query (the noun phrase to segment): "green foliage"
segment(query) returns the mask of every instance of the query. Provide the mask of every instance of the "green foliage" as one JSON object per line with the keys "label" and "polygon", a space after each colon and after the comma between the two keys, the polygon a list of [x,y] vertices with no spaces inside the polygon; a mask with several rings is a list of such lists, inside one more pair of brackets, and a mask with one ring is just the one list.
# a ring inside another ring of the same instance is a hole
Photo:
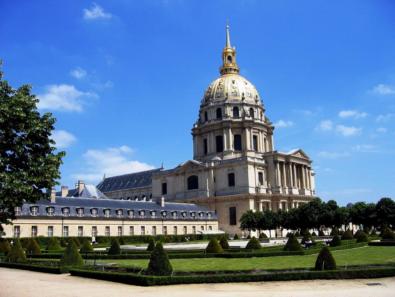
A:
{"label": "green foliage", "polygon": [[151,237],[147,247],[147,251],[153,251],[155,248],[155,240],[152,238]]}
{"label": "green foliage", "polygon": [[22,262],[26,262],[26,256],[25,252],[22,247],[20,242],[19,239],[14,239],[14,242],[11,248],[6,257],[6,260],[10,262],[14,262],[18,263]]}
{"label": "green foliage", "polygon": [[391,225],[395,227],[395,201],[394,201],[390,198],[381,198],[376,205],[375,210],[377,221],[376,225],[384,227],[385,226],[387,227]]}
{"label": "green foliage", "polygon": [[266,234],[263,232],[261,234],[260,232],[259,239],[267,239],[268,238]]}
{"label": "green foliage", "polygon": [[261,249],[261,245],[259,241],[254,237],[252,237],[249,241],[246,246],[246,249],[250,249],[255,250]]}
{"label": "green foliage", "polygon": [[258,213],[260,212],[255,212],[251,210],[249,210],[243,214],[240,219],[240,227],[242,230],[255,231],[258,227],[258,220],[259,222]]}
{"label": "green foliage", "polygon": [[75,237],[71,237],[70,236],[69,241],[73,241],[77,248],[80,248],[81,246],[81,244],[79,238]]}
{"label": "green foliage", "polygon": [[156,275],[160,276],[171,275],[173,270],[167,254],[163,247],[162,243],[158,242],[155,247],[151,254],[151,255],[147,270],[146,269],[146,274],[151,275]]}
{"label": "green foliage", "polygon": [[119,255],[121,252],[120,246],[118,241],[115,237],[114,239],[112,239],[111,245],[108,251],[108,255]]}
{"label": "green foliage", "polygon": [[393,231],[389,228],[384,228],[381,233],[380,235],[383,241],[384,240],[395,240],[395,235]]}
{"label": "green foliage", "polygon": [[119,236],[119,241],[120,245],[125,245],[126,244],[125,241],[124,237],[122,235],[120,238]]}
{"label": "green foliage", "polygon": [[315,269],[318,270],[335,270],[336,268],[336,262],[327,246],[323,247],[317,257],[315,265]]}
{"label": "green foliage", "polygon": [[286,244],[283,249],[285,251],[302,251],[303,249],[299,242],[298,241],[295,235],[292,234],[288,239],[288,240]]}
{"label": "green foliage", "polygon": [[334,227],[335,228],[332,228],[330,235],[332,236],[339,235],[339,231],[338,228]]}
{"label": "green foliage", "polygon": [[206,253],[222,253],[223,251],[223,249],[217,240],[218,239],[212,238],[209,242],[206,248]]}
{"label": "green foliage", "polygon": [[239,237],[236,233],[233,238],[234,240],[238,240],[239,238]]}
{"label": "green foliage", "polygon": [[0,239],[0,253],[2,253],[6,255],[11,249],[11,246],[8,240],[6,239]]}
{"label": "green foliage", "polygon": [[90,253],[94,251],[91,243],[88,239],[84,239],[83,242],[82,247],[81,245],[80,253]]}
{"label": "green foliage", "polygon": [[342,234],[341,239],[344,240],[349,240],[353,239],[353,235],[351,230],[348,229]]}
{"label": "green foliage", "polygon": [[69,242],[60,261],[60,265],[63,266],[82,266],[83,264],[83,260],[74,241],[69,241]]}
{"label": "green foliage", "polygon": [[229,244],[226,237],[224,236],[223,235],[220,239],[219,243],[224,250],[229,249]]}
{"label": "green foliage", "polygon": [[26,247],[26,253],[29,255],[40,255],[41,253],[40,247],[37,242],[34,238],[30,238]]}
{"label": "green foliage", "polygon": [[314,231],[311,235],[313,237],[317,237],[317,235]]}
{"label": "green foliage", "polygon": [[64,152],[55,152],[55,143],[50,137],[54,128],[55,118],[49,113],[40,113],[37,108],[38,99],[31,92],[31,86],[23,85],[17,89],[13,89],[3,78],[3,73],[0,68],[0,178],[1,182],[0,193],[0,208],[2,212],[0,218],[0,231],[2,223],[10,223],[15,217],[15,207],[21,207],[24,202],[29,202],[33,203],[41,199],[48,199],[50,190],[56,185],[56,180],[60,178],[59,169]]}
{"label": "green foliage", "polygon": [[46,249],[48,251],[56,251],[61,249],[61,247],[57,238],[53,237],[51,237],[48,242]]}
{"label": "green foliage", "polygon": [[331,241],[330,242],[330,246],[333,247],[340,246],[341,244],[341,240],[339,236],[338,235],[334,235]]}
{"label": "green foliage", "polygon": [[323,230],[321,228],[319,231],[319,234],[317,234],[321,237],[326,235],[325,234]]}
{"label": "green foliage", "polygon": [[247,239],[251,239],[251,235],[250,234],[245,238]]}
{"label": "green foliage", "polygon": [[368,242],[369,240],[368,236],[365,232],[361,231],[361,232],[358,233],[358,231],[355,237],[357,239],[357,243],[364,242]]}

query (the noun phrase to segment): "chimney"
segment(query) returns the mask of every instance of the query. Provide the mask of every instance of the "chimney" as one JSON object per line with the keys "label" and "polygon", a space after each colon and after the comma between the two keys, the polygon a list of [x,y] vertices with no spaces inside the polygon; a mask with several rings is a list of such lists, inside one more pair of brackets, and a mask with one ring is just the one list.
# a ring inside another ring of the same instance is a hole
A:
{"label": "chimney", "polygon": [[80,195],[84,189],[85,187],[85,185],[83,181],[82,180],[78,180],[76,187],[76,188],[78,191],[78,195]]}
{"label": "chimney", "polygon": [[52,188],[51,190],[50,199],[51,203],[55,203],[56,201],[56,192],[55,188]]}
{"label": "chimney", "polygon": [[66,186],[61,186],[61,197],[67,197],[68,193],[68,187]]}
{"label": "chimney", "polygon": [[165,199],[163,195],[160,200],[160,205],[162,208],[165,207]]}

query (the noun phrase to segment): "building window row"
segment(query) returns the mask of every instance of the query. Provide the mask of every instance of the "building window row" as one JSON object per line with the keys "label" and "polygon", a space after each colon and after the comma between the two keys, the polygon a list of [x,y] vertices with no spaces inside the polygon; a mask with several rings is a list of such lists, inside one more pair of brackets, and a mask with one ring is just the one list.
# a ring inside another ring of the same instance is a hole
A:
{"label": "building window row", "polygon": [[[244,113],[248,116],[252,118],[258,118],[260,114],[261,118],[263,118],[263,114],[262,110],[259,115],[258,111],[256,112],[255,113],[255,109],[252,107],[251,107]],[[240,108],[238,106],[234,106],[232,109],[232,114],[233,118],[240,118],[241,116]],[[215,119],[220,120],[223,118],[223,109],[219,107],[215,111]],[[204,113],[204,122],[208,122],[209,118],[208,117],[208,113],[206,110]]]}

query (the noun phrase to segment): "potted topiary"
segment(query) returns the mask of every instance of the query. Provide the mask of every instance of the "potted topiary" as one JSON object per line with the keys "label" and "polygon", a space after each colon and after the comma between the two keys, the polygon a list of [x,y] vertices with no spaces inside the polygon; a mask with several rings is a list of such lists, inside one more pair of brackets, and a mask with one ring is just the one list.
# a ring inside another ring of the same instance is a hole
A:
{"label": "potted topiary", "polygon": [[261,245],[259,241],[254,237],[252,237],[249,241],[246,246],[246,249],[253,250],[257,250],[261,249]]}
{"label": "potted topiary", "polygon": [[336,269],[336,262],[331,253],[328,247],[323,247],[317,257],[315,265],[315,270],[332,270]]}
{"label": "potted topiary", "polygon": [[155,247],[151,254],[150,259],[147,270],[144,272],[148,275],[152,275],[161,276],[171,275],[173,270],[167,254],[163,247],[162,243],[158,242]]}
{"label": "potted topiary", "polygon": [[9,262],[14,262],[18,263],[22,262],[26,262],[26,256],[25,252],[22,247],[20,242],[19,239],[16,238],[11,248],[6,257],[6,260]]}
{"label": "potted topiary", "polygon": [[118,241],[115,237],[114,239],[112,239],[111,245],[108,251],[108,255],[119,255],[121,252],[120,246]]}
{"label": "potted topiary", "polygon": [[63,266],[82,266],[83,264],[83,260],[74,241],[72,239],[68,244],[60,261],[60,265]]}
{"label": "potted topiary", "polygon": [[206,248],[206,253],[222,253],[223,251],[223,249],[219,243],[216,238],[212,238],[209,242]]}
{"label": "potted topiary", "polygon": [[221,245],[222,249],[229,249],[229,244],[225,236],[222,236],[220,239],[219,244]]}

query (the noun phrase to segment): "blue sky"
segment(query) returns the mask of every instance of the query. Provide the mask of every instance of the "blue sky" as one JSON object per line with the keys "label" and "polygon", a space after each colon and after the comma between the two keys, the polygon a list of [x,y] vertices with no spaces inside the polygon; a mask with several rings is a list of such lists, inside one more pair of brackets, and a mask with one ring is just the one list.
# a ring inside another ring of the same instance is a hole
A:
{"label": "blue sky", "polygon": [[395,197],[395,1],[389,1],[112,1],[1,1],[0,6],[0,54],[6,79],[15,87],[28,82],[41,100],[40,110],[53,112],[57,119],[55,137],[59,146],[67,152],[62,169],[62,184],[73,185],[78,177],[92,184],[106,176],[162,166],[172,167],[192,157],[192,141],[190,130],[197,117],[200,101],[206,87],[218,76],[227,19],[231,27],[231,41],[238,51],[238,62],[242,72],[258,89],[266,108],[266,114],[275,125],[275,148],[283,152],[300,147],[312,157],[316,174],[317,194],[324,199],[335,199],[341,204],[363,200],[375,201],[384,196]]}

